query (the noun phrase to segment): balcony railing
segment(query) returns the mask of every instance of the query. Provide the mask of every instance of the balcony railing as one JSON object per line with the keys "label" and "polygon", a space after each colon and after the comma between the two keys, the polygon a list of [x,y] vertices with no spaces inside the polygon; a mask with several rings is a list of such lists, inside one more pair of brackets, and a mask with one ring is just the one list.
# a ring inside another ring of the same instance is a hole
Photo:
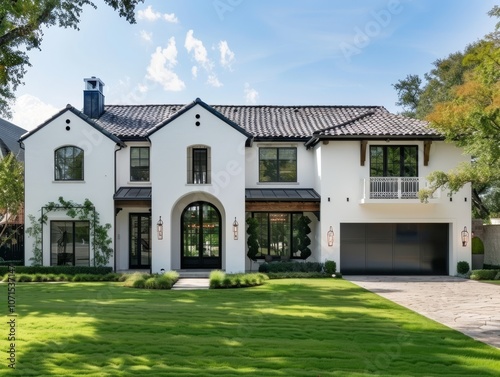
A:
{"label": "balcony railing", "polygon": [[[412,200],[418,199],[418,191],[423,188],[427,188],[428,184],[424,178],[418,177],[371,177],[363,180],[363,201],[369,200],[374,201],[384,199],[392,200],[395,199],[407,200],[414,199]],[[435,199],[440,192],[436,192],[431,199]]]}

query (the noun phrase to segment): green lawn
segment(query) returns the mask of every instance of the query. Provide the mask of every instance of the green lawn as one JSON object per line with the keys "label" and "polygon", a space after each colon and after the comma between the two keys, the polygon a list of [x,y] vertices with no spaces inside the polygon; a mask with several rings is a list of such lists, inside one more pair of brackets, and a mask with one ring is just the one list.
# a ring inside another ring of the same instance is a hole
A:
{"label": "green lawn", "polygon": [[[346,281],[335,279],[287,279],[268,281],[264,286],[242,289],[187,291],[149,291],[122,287],[119,283],[18,283],[16,293],[17,326],[16,352],[17,370],[7,374],[7,352],[2,352],[0,375],[36,376],[316,376],[498,376],[500,369],[500,350],[480,343],[361,289]],[[2,310],[0,350],[8,351],[7,299],[6,284],[1,284]]]}

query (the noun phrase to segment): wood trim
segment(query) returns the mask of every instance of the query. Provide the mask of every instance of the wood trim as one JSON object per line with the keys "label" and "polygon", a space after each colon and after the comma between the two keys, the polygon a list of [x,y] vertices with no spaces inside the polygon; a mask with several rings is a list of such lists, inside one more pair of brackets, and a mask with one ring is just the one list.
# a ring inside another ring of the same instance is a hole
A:
{"label": "wood trim", "polygon": [[246,208],[245,208],[247,212],[320,212],[320,202],[246,202]]}
{"label": "wood trim", "polygon": [[365,166],[366,157],[367,141],[365,140],[361,140],[360,143],[360,164],[361,166]]}
{"label": "wood trim", "polygon": [[424,143],[424,166],[428,166],[430,155],[430,150],[432,142],[431,140],[425,140]]}

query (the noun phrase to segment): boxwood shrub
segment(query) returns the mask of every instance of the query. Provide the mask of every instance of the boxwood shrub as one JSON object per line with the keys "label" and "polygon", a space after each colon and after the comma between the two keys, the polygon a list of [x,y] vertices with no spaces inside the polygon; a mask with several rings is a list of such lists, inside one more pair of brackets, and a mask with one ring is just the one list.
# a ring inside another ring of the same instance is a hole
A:
{"label": "boxwood shrub", "polygon": [[215,270],[210,273],[210,278],[209,286],[211,289],[224,288],[237,288],[253,286],[262,285],[269,277],[262,273],[231,274],[227,274],[224,272],[219,270]]}
{"label": "boxwood shrub", "polygon": [[481,270],[473,270],[471,274],[470,278],[474,280],[494,280],[495,277],[500,270],[487,270],[483,269]]}
{"label": "boxwood shrub", "polygon": [[[15,274],[61,274],[72,275],[83,274],[104,275],[108,274],[112,272],[112,267],[101,267],[79,266],[15,266]],[[9,266],[0,266],[0,275],[4,275],[9,272]]]}
{"label": "boxwood shrub", "polygon": [[286,272],[322,272],[323,268],[323,263],[315,262],[297,262],[292,261],[288,262],[276,262],[264,263],[259,266],[259,272],[267,273]]}

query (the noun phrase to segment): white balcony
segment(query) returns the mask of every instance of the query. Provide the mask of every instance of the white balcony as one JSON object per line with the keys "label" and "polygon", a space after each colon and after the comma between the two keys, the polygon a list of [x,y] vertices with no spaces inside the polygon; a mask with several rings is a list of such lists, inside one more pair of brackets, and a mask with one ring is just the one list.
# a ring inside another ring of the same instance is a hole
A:
{"label": "white balcony", "polygon": [[[371,177],[362,180],[362,192],[361,203],[419,203],[418,192],[421,189],[428,187],[428,182],[423,177]],[[429,202],[435,202],[440,196],[440,192],[438,189],[429,200]]]}

